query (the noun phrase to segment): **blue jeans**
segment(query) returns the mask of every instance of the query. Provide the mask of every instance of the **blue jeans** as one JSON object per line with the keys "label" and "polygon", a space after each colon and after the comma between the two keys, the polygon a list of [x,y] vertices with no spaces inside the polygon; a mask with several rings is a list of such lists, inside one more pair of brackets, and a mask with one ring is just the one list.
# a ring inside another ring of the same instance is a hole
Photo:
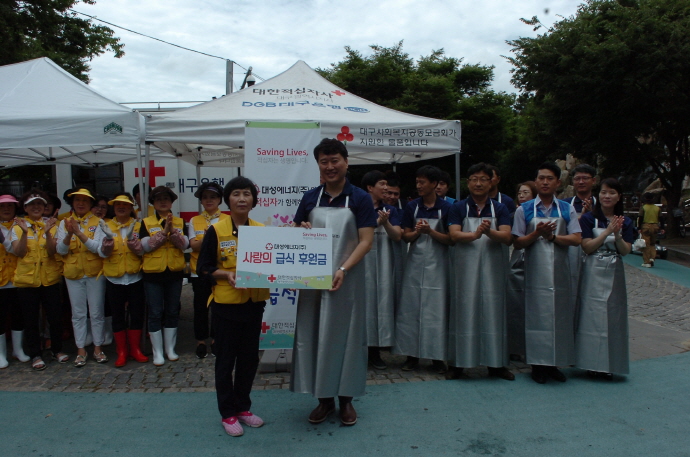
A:
{"label": "blue jeans", "polygon": [[177,328],[181,306],[180,300],[182,288],[182,279],[163,282],[154,282],[144,281],[144,287],[148,309],[148,332],[154,332],[160,331],[163,327],[168,328]]}

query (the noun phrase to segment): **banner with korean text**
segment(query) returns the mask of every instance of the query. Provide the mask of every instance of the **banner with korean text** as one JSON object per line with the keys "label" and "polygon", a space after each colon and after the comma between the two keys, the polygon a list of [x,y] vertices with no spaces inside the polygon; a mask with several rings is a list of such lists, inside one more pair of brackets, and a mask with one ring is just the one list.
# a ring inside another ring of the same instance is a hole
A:
{"label": "banner with korean text", "polygon": [[[269,227],[287,227],[291,225],[296,211],[304,192],[319,185],[319,173],[317,164],[313,156],[313,149],[321,140],[320,127],[318,122],[252,122],[245,123],[245,165],[243,174],[256,183],[258,192],[258,203],[250,214],[251,218]],[[293,348],[296,310],[298,291],[292,288],[270,288],[271,299],[266,308],[263,319],[260,349],[289,349]]]}
{"label": "banner with korean text", "polygon": [[319,229],[243,226],[239,230],[238,253],[236,275],[237,287],[248,288],[269,288],[273,287],[307,289],[330,289],[332,284],[332,232],[331,228]]}

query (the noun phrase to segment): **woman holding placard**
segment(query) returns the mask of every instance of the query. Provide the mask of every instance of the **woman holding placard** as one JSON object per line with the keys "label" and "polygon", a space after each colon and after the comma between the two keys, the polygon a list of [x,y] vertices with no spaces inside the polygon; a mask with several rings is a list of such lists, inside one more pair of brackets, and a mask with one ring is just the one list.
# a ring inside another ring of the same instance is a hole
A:
{"label": "woman holding placard", "polygon": [[199,278],[213,285],[209,304],[214,332],[216,361],[215,380],[218,405],[225,431],[232,436],[240,436],[244,433],[241,423],[250,427],[259,427],[263,425],[263,420],[249,411],[251,406],[250,393],[259,362],[258,354],[262,320],[266,301],[269,297],[269,290],[264,288],[240,289],[235,287],[239,226],[264,226],[249,218],[249,212],[257,205],[257,192],[255,184],[249,179],[241,176],[231,180],[224,188],[223,199],[231,211],[231,216],[220,221],[208,228],[199,252],[197,271]]}

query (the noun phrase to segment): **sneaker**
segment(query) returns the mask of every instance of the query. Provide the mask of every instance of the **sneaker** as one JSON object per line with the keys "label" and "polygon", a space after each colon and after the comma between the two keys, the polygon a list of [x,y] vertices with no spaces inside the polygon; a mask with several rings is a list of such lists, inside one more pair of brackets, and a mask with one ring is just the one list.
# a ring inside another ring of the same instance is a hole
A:
{"label": "sneaker", "polygon": [[640,266],[647,268],[651,268],[652,266],[653,265],[648,263],[644,263]]}
{"label": "sneaker", "polygon": [[249,411],[238,413],[237,418],[241,423],[250,427],[260,427],[264,425],[264,421],[259,417],[255,415]]}
{"label": "sneaker", "polygon": [[227,418],[222,420],[222,424],[227,434],[235,437],[242,436],[244,432],[242,426],[238,421],[238,417],[232,416],[234,417]]}
{"label": "sneaker", "polygon": [[196,357],[200,359],[206,358],[208,356],[208,352],[207,347],[205,343],[202,343],[197,345],[196,350]]}

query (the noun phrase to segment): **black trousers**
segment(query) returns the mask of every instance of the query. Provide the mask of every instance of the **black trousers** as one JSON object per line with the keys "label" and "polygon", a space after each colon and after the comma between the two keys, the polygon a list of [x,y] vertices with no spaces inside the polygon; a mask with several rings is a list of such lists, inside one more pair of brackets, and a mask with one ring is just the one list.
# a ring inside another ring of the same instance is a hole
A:
{"label": "black trousers", "polygon": [[7,319],[10,318],[10,326],[12,331],[20,331],[24,329],[24,324],[21,311],[20,303],[17,299],[16,292],[17,288],[6,288],[4,289],[0,289],[0,334],[4,334],[7,329]]}
{"label": "black trousers", "polygon": [[[145,296],[143,279],[135,283],[124,285],[113,284],[109,281],[106,282],[106,296],[109,300],[112,313],[112,327],[114,333],[128,329],[137,330],[141,330],[143,327],[145,311]],[[127,314],[129,314],[129,325],[127,321]]]}
{"label": "black trousers", "polygon": [[211,302],[212,324],[215,334],[215,353],[216,357],[215,374],[215,381],[219,411],[223,419],[235,416],[239,413],[250,410],[251,406],[250,394],[259,362],[259,344],[263,313],[265,306],[265,302],[254,302],[250,301],[242,304],[219,304],[215,302]]}
{"label": "black trousers", "polygon": [[22,288],[17,288],[17,298],[21,304],[25,330],[24,336],[29,357],[33,358],[41,355],[39,322],[40,320],[40,309],[42,304],[50,328],[51,346],[52,353],[56,354],[62,351],[62,335],[63,329],[61,296],[59,283],[51,286],[46,286]]}
{"label": "black trousers", "polygon": [[209,313],[208,300],[211,294],[212,289],[208,282],[196,277],[189,279],[192,285],[194,296],[193,300],[194,316],[194,329],[195,339],[199,341],[209,339]]}

